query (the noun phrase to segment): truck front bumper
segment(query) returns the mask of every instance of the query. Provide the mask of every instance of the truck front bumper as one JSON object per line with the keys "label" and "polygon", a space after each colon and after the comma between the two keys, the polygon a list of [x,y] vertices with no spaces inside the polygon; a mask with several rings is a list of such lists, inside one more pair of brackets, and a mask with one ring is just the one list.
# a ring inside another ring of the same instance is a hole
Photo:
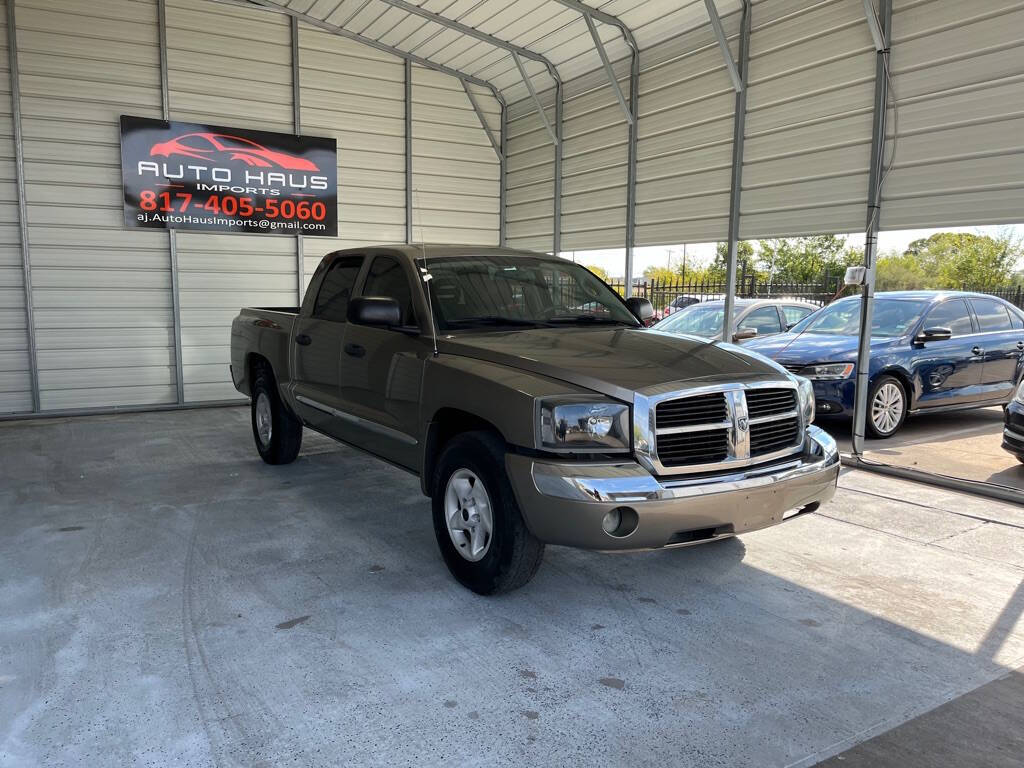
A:
{"label": "truck front bumper", "polygon": [[[802,453],[768,466],[752,467],[741,473],[695,479],[684,476],[658,479],[634,461],[591,463],[563,463],[509,453],[507,471],[528,526],[536,537],[547,543],[599,550],[637,550],[685,546],[757,530],[780,523],[798,512],[832,499],[835,492],[840,464],[837,443],[821,429],[811,426],[807,431]],[[613,534],[605,531],[608,513],[624,522]]]}

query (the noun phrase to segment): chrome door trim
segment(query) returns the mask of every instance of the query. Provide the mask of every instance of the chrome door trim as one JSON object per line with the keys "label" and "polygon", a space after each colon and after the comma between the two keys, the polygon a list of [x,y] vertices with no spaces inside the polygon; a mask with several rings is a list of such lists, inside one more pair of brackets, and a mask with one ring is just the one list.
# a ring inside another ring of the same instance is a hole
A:
{"label": "chrome door trim", "polygon": [[403,432],[367,419],[334,408],[302,395],[296,395],[296,400],[310,407],[333,416],[347,422],[398,441],[408,445],[418,445],[417,439]]}

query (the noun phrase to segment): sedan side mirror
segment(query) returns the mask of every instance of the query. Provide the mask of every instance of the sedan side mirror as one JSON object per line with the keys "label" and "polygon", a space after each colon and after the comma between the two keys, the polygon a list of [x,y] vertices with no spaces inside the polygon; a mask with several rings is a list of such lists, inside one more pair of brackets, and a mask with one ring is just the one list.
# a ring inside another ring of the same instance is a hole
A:
{"label": "sedan side mirror", "polygon": [[755,328],[745,327],[741,327],[734,333],[733,338],[734,342],[737,342],[753,338],[757,336],[758,332]]}
{"label": "sedan side mirror", "polygon": [[393,327],[401,325],[401,310],[397,301],[389,297],[358,297],[350,300],[347,311],[347,318],[349,322],[361,325],[384,327]]}
{"label": "sedan side mirror", "polygon": [[914,340],[918,343],[924,343],[934,341],[942,341],[952,339],[952,331],[950,328],[938,327],[935,327],[922,330]]}
{"label": "sedan side mirror", "polygon": [[653,306],[647,298],[634,296],[626,299],[626,303],[631,312],[641,323],[646,325],[647,321],[653,317],[654,312]]}

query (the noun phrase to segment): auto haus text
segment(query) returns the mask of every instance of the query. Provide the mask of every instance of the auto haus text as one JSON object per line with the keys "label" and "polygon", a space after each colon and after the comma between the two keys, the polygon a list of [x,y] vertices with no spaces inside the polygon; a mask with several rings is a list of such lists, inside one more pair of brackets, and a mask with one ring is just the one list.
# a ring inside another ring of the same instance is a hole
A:
{"label": "auto haus text", "polygon": [[295,190],[328,190],[328,176],[310,174],[302,172],[267,172],[256,170],[246,170],[242,173],[233,172],[231,168],[189,164],[160,163],[152,161],[138,161],[137,172],[140,177],[152,176],[157,179],[194,182],[196,190],[268,196],[279,196]]}

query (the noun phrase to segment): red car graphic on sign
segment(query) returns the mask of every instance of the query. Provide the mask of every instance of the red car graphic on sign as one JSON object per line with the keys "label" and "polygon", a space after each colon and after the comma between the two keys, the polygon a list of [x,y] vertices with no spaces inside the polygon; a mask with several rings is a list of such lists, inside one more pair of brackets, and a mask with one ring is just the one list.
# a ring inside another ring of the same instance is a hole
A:
{"label": "red car graphic on sign", "polygon": [[168,157],[175,155],[207,160],[238,160],[252,167],[269,168],[278,168],[301,171],[319,171],[318,166],[304,158],[267,148],[251,140],[231,135],[215,133],[190,133],[152,145],[149,156],[161,156]]}

